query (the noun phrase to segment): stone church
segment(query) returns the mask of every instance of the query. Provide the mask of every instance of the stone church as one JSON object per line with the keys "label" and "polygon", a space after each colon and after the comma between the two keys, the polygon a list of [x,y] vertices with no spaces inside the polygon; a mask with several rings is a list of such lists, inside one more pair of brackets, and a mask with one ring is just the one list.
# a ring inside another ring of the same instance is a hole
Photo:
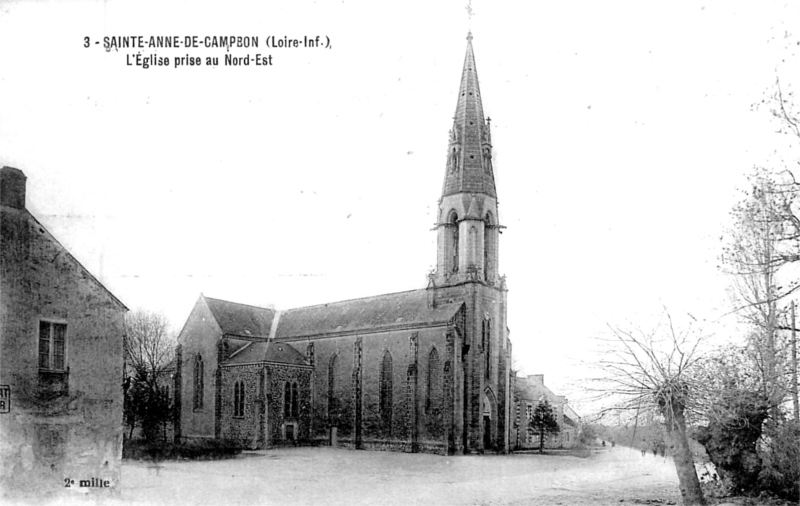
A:
{"label": "stone church", "polygon": [[507,326],[507,289],[498,269],[500,225],[493,168],[490,125],[484,116],[471,35],[468,40],[436,224],[438,239],[436,267],[426,288],[281,311],[218,300],[201,295],[181,332],[175,366],[175,438],[227,438],[255,448],[294,443],[339,445],[355,448],[450,454],[508,451],[511,428],[511,347]]}

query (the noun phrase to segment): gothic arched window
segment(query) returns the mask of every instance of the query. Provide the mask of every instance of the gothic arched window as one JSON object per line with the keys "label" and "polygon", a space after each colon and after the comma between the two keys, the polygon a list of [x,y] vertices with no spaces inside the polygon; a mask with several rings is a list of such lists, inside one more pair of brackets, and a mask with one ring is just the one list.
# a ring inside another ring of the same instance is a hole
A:
{"label": "gothic arched window", "polygon": [[491,319],[483,319],[482,339],[485,363],[484,366],[485,374],[485,378],[489,379],[491,370]]}
{"label": "gothic arched window", "polygon": [[335,395],[335,382],[337,359],[337,355],[333,355],[330,360],[328,370],[328,414],[329,418],[335,415],[337,410],[337,407]]}
{"label": "gothic arched window", "polygon": [[432,410],[440,408],[441,392],[442,392],[441,381],[441,372],[439,355],[435,347],[431,349],[428,358],[427,383],[425,411],[429,413]]}
{"label": "gothic arched window", "polygon": [[294,418],[297,418],[299,415],[299,409],[298,384],[293,381],[291,389],[292,396],[291,401],[291,413]]}
{"label": "gothic arched window", "polygon": [[449,223],[451,236],[451,251],[452,255],[451,262],[451,272],[457,272],[459,267],[459,232],[458,217],[456,213],[452,212],[449,219]]}
{"label": "gothic arched window", "polygon": [[243,381],[237,381],[234,386],[234,417],[244,417],[245,389]]}
{"label": "gothic arched window", "polygon": [[194,399],[193,405],[194,409],[198,410],[203,408],[204,386],[204,368],[202,356],[198,353],[195,358],[194,371]]}
{"label": "gothic arched window", "polygon": [[496,247],[494,231],[491,213],[487,213],[484,222],[484,276],[487,281],[491,280],[494,274],[494,267],[492,259],[494,259]]}
{"label": "gothic arched window", "polygon": [[284,418],[297,418],[299,414],[298,393],[298,386],[296,382],[285,382],[284,403]]}
{"label": "gothic arched window", "polygon": [[392,399],[393,387],[393,380],[392,357],[388,349],[384,354],[380,370],[379,391],[379,404],[380,416],[383,429],[387,433],[391,433],[393,401]]}

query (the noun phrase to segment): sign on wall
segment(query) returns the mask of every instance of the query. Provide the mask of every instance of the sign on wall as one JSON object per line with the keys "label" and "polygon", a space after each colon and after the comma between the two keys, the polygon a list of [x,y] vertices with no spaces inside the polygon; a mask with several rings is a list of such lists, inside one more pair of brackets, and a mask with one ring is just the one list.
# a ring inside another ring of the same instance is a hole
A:
{"label": "sign on wall", "polygon": [[0,385],[0,414],[10,413],[10,385]]}

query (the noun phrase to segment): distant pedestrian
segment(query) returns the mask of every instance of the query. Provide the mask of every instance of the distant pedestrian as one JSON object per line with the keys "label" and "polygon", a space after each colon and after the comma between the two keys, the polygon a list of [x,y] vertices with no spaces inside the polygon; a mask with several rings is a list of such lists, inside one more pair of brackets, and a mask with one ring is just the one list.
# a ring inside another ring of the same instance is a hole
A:
{"label": "distant pedestrian", "polygon": [[647,444],[645,440],[643,438],[640,444],[640,449],[642,457],[643,457],[646,455],[647,451]]}

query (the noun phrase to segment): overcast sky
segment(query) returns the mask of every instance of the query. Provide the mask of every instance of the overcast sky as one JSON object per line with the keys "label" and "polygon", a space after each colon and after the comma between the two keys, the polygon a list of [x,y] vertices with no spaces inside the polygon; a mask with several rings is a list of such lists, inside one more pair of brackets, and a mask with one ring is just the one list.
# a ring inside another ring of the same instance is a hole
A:
{"label": "overcast sky", "polygon": [[[288,308],[423,287],[436,259],[433,225],[445,169],[448,134],[454,113],[468,30],[472,32],[484,110],[490,116],[501,223],[500,270],[508,277],[509,323],[516,364],[525,374],[544,373],[546,384],[577,401],[596,337],[610,324],[649,326],[663,307],[713,322],[727,311],[726,281],[716,267],[728,215],[753,164],[776,166],[798,153],[788,137],[777,135],[767,107],[752,107],[773,91],[777,77],[788,92],[800,85],[797,47],[800,9],[796,2],[474,2],[471,21],[463,2],[292,1],[267,2],[67,2],[0,3],[0,164],[18,167],[28,176],[28,207],[47,228],[128,307],[164,311],[178,331],[200,293],[243,303]],[[224,49],[103,50],[103,36],[258,36],[260,48],[230,49],[233,55],[272,55],[272,66],[173,67],[177,56],[224,57]],[[267,48],[265,37],[329,37],[331,48]],[[170,58],[170,66],[145,69],[125,63],[138,52]]]}

